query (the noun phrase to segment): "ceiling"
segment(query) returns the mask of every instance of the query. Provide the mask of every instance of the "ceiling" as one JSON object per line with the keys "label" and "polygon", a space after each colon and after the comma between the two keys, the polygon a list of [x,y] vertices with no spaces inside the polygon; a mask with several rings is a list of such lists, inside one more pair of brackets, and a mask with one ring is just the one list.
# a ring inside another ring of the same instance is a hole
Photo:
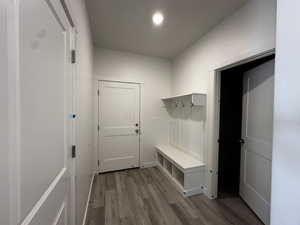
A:
{"label": "ceiling", "polygon": [[[197,40],[225,17],[231,14],[237,9],[243,5],[247,0],[86,0],[88,12],[91,24],[92,33],[94,42],[97,46],[116,50],[127,51],[147,55],[167,58],[171,58],[177,55]],[[164,13],[165,19],[164,24],[158,28],[152,25],[152,14],[157,11]]]}

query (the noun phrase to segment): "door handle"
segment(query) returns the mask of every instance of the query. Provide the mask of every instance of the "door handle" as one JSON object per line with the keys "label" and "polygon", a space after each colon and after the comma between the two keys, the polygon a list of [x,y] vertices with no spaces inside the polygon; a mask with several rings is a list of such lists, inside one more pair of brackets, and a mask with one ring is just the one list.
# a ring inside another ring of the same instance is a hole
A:
{"label": "door handle", "polygon": [[233,139],[218,139],[217,142],[220,143],[236,143],[236,142],[240,144],[245,144],[245,140],[243,139],[237,139],[239,140]]}
{"label": "door handle", "polygon": [[136,134],[139,134],[139,129],[135,129]]}
{"label": "door handle", "polygon": [[241,144],[245,144],[245,140],[244,139],[240,139],[237,141]]}

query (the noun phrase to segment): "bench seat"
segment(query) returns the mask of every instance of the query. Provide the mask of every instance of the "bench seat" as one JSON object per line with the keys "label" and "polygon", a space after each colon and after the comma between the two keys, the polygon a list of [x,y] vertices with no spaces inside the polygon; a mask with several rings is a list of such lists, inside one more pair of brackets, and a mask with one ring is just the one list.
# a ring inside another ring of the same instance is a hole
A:
{"label": "bench seat", "polygon": [[185,196],[189,196],[197,194],[202,193],[204,187],[205,165],[202,161],[183,151],[179,149],[169,145],[156,145],[157,153],[157,163],[160,169],[172,180],[179,191]]}
{"label": "bench seat", "polygon": [[169,145],[160,145],[156,146],[157,150],[180,169],[183,172],[189,171],[190,170],[199,168],[205,165],[202,161],[199,160],[185,152],[174,147]]}

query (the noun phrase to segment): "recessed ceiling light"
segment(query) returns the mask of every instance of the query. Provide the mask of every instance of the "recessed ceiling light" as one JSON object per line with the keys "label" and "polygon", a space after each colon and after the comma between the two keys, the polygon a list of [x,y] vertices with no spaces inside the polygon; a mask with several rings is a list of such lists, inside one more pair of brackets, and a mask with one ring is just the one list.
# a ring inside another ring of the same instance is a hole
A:
{"label": "recessed ceiling light", "polygon": [[152,19],[153,23],[155,26],[159,26],[163,23],[164,19],[164,17],[162,13],[161,12],[157,12],[153,14]]}

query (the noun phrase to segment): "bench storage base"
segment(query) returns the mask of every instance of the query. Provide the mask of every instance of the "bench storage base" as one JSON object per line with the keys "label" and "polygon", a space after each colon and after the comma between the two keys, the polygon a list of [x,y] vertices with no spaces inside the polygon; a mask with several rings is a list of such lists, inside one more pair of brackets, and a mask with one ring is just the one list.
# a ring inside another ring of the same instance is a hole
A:
{"label": "bench storage base", "polygon": [[202,162],[188,154],[178,149],[171,146],[157,146],[157,161],[158,166],[167,176],[175,185],[179,192],[180,192],[185,196],[191,196],[197,194],[203,193],[204,178],[205,174],[205,166]]}

